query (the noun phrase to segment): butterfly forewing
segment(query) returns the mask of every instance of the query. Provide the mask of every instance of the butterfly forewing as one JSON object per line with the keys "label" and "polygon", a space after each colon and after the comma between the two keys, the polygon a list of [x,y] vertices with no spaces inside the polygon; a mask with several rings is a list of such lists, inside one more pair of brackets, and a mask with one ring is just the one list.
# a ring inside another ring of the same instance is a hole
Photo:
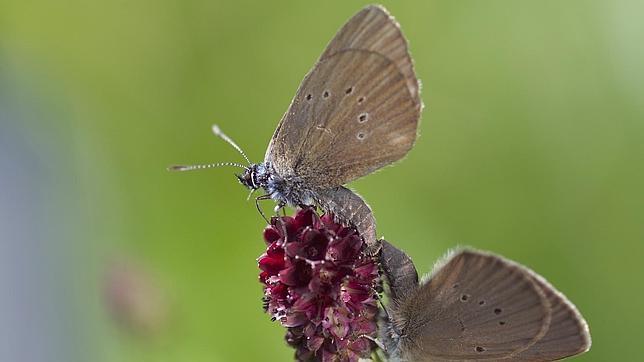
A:
{"label": "butterfly forewing", "polygon": [[421,285],[413,295],[400,305],[398,312],[407,322],[400,347],[403,354],[412,360],[490,360],[508,358],[529,348],[546,334],[552,315],[548,299],[533,277],[520,266],[496,256],[467,250],[456,254],[434,273],[428,282]]}
{"label": "butterfly forewing", "polygon": [[376,5],[371,5],[364,8],[342,27],[327,47],[321,57],[322,60],[327,58],[340,51],[348,49],[359,49],[374,52],[382,55],[393,61],[404,77],[416,108],[420,109],[421,105],[419,94],[419,84],[413,68],[413,63],[409,53],[407,43],[398,24],[383,7]]}
{"label": "butterfly forewing", "polygon": [[299,179],[313,189],[323,189],[341,185],[355,179],[402,158],[411,148],[415,140],[421,105],[418,95],[418,87],[405,42],[396,23],[382,8],[372,6],[366,8],[351,19],[331,42],[316,65],[306,77],[276,131],[267,151],[266,159],[282,177]]}

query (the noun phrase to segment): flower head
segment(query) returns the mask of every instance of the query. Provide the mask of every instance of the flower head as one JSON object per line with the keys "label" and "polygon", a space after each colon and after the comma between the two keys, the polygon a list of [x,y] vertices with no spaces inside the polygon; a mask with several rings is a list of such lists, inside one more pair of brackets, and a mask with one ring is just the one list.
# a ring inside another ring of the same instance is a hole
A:
{"label": "flower head", "polygon": [[259,278],[264,285],[264,309],[287,328],[286,342],[296,349],[295,358],[302,361],[356,361],[370,356],[376,344],[364,336],[376,338],[378,310],[376,288],[380,283],[377,260],[362,252],[364,242],[354,229],[335,222],[332,214],[319,215],[311,207],[297,211],[295,217],[275,217],[264,231],[264,238],[268,246],[266,252],[257,260],[261,271]]}

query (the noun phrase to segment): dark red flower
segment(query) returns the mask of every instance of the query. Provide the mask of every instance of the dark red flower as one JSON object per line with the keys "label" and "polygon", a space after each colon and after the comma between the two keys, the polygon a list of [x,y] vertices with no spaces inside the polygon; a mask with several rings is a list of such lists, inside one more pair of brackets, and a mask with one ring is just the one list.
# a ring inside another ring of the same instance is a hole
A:
{"label": "dark red flower", "polygon": [[369,358],[376,345],[365,336],[376,338],[378,308],[376,290],[380,283],[377,261],[372,257],[362,252],[364,242],[354,229],[335,222],[332,215],[326,214],[320,217],[312,207],[297,211],[295,217],[275,217],[264,231],[264,239],[268,245],[266,252],[257,260],[261,272],[259,278],[264,285],[264,309],[287,328],[286,342],[296,349],[295,358],[301,361],[356,361],[360,358]]}

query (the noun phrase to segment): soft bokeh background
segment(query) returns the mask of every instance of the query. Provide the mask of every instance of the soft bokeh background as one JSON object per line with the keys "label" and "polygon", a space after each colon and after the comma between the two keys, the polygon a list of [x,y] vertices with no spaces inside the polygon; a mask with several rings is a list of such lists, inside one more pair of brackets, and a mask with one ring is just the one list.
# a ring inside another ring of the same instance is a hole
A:
{"label": "soft bokeh background", "polygon": [[[282,343],[283,329],[262,313],[256,259],[264,247],[260,237],[264,224],[229,168],[197,173],[170,174],[164,168],[171,163],[242,160],[232,149],[209,133],[214,121],[242,145],[253,160],[261,161],[269,138],[301,80],[337,29],[366,3],[359,1],[308,2],[302,1],[15,1],[0,2],[0,289],[0,361],[236,361],[289,360],[292,352]],[[637,361],[641,355],[644,237],[644,29],[642,1],[417,1],[384,1],[403,26],[415,60],[426,106],[416,147],[403,162],[353,184],[375,210],[380,233],[409,252],[422,272],[428,271],[436,258],[457,244],[492,250],[534,268],[570,297],[589,320],[595,345],[580,361]]]}

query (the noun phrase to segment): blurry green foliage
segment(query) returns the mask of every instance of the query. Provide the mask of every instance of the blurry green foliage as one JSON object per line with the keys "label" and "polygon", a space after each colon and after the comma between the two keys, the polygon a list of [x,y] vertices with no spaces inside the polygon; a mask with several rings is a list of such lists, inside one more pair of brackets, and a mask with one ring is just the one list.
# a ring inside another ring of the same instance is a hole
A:
{"label": "blurry green foliage", "polygon": [[[289,360],[292,352],[283,343],[283,329],[262,312],[255,259],[264,249],[261,237],[263,223],[229,169],[175,175],[165,171],[168,164],[241,160],[233,150],[210,134],[210,125],[216,122],[243,147],[253,160],[261,161],[270,136],[300,82],[337,29],[365,3],[357,1],[310,2],[306,1],[124,1],[4,1],[0,6],[0,57],[9,70],[26,80],[70,114],[70,119],[42,118],[24,127],[70,146],[72,173],[60,174],[59,183],[74,185],[76,202],[85,217],[74,225],[83,231],[84,261],[70,258],[69,265],[88,265],[78,295],[87,300],[86,323],[94,342],[89,347],[98,361],[237,361]],[[579,361],[638,360],[642,324],[644,225],[644,63],[642,1],[420,1],[384,1],[403,26],[423,85],[424,112],[417,146],[404,161],[351,185],[369,201],[379,222],[379,233],[408,251],[423,273],[447,249],[460,244],[492,250],[534,268],[570,297],[588,319],[594,340],[593,349]],[[119,330],[103,309],[99,294],[107,257],[124,252],[152,269],[172,301],[166,328],[148,339]]]}

